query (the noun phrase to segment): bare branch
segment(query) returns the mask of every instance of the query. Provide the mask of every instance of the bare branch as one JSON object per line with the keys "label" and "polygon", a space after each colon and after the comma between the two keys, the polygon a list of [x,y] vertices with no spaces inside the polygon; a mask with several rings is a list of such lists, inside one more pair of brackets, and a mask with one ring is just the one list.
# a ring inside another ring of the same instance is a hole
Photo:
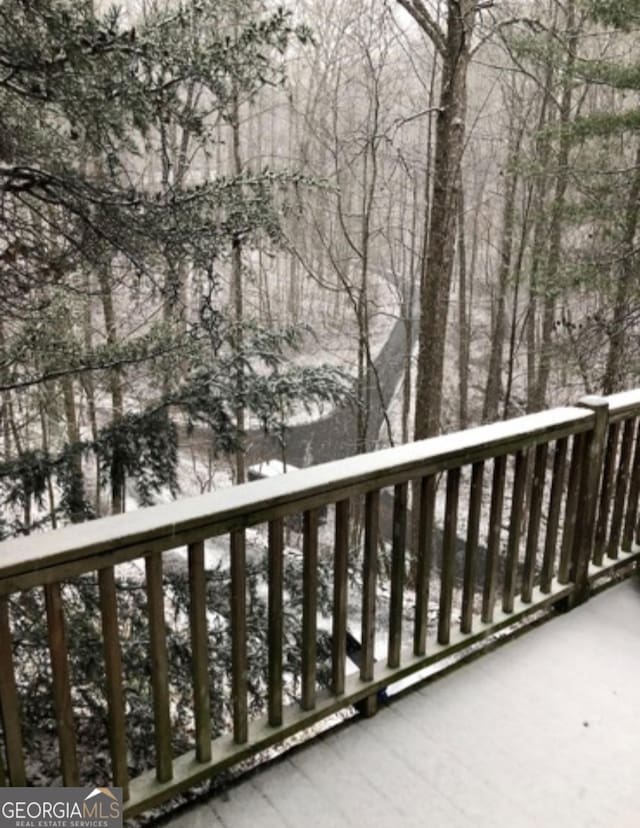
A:
{"label": "bare branch", "polygon": [[495,24],[474,46],[470,51],[471,57],[483,46],[496,35],[496,33],[507,27],[521,23],[525,24],[535,33],[548,30],[539,20],[532,18],[519,16],[503,20]]}
{"label": "bare branch", "polygon": [[413,18],[427,35],[440,55],[444,56],[446,52],[446,38],[444,32],[436,20],[435,20],[422,0],[396,0]]}

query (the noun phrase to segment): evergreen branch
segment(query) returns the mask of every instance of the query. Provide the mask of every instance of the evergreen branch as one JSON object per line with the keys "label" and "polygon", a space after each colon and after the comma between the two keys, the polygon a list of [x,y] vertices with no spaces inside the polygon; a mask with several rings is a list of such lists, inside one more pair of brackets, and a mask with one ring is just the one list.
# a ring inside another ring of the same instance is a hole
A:
{"label": "evergreen branch", "polygon": [[[81,359],[76,365],[45,371],[38,375],[15,380],[10,382],[4,381],[0,383],[0,393],[15,390],[21,390],[54,380],[61,379],[68,376],[77,376],[92,372],[117,370],[128,365],[141,364],[175,353],[186,350],[187,346],[184,342],[178,342],[168,346],[163,346],[151,352],[142,351],[129,354],[123,353],[117,357],[93,362],[89,360],[84,363]],[[193,337],[188,341],[190,343],[199,337]],[[200,338],[204,339],[204,334]]]}

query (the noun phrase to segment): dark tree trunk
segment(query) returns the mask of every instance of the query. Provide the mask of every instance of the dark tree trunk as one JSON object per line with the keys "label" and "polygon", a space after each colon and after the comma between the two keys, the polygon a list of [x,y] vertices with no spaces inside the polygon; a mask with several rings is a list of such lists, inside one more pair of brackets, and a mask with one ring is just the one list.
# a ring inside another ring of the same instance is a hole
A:
{"label": "dark tree trunk", "polygon": [[502,227],[502,239],[500,247],[500,260],[498,274],[498,291],[491,342],[488,372],[482,416],[483,422],[491,422],[497,419],[502,390],[503,353],[507,326],[506,303],[512,264],[513,240],[516,212],[515,206],[518,181],[516,162],[520,151],[523,132],[522,127],[515,135],[512,126],[510,146],[507,161],[506,190],[503,208]]}
{"label": "dark tree trunk", "polygon": [[569,129],[561,129],[570,123],[572,116],[573,86],[573,73],[576,57],[576,47],[578,32],[576,26],[576,10],[574,0],[569,1],[566,8],[567,52],[559,116],[559,122],[561,127],[557,157],[557,171],[549,231],[549,249],[546,266],[541,285],[544,295],[542,306],[542,324],[538,368],[531,403],[532,410],[541,410],[545,407],[552,360],[552,336],[556,303],[556,294],[562,249],[563,215],[567,188],[569,181],[569,158],[572,140]]}
{"label": "dark tree trunk", "polygon": [[420,337],[417,373],[417,387],[415,439],[421,439],[438,433],[440,429],[447,319],[456,234],[460,168],[464,145],[467,89],[467,74],[470,58],[470,39],[474,24],[475,4],[472,0],[448,3],[447,31],[442,58],[442,82],[436,131],[432,203],[422,268]]}

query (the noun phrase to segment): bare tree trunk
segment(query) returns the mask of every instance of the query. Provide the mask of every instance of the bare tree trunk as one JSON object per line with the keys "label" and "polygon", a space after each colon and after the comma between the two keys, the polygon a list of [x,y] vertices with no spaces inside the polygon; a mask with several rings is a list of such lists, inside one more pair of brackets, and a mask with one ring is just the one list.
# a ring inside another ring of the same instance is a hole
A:
{"label": "bare tree trunk", "polygon": [[412,389],[412,376],[414,333],[414,317],[418,255],[417,248],[418,241],[417,237],[419,209],[418,186],[417,176],[414,180],[412,197],[410,246],[408,267],[409,279],[403,307],[405,331],[405,352],[403,374],[402,420],[402,442],[406,443],[410,440],[409,431],[409,424]]}
{"label": "bare tree trunk", "polygon": [[2,398],[2,420],[3,442],[3,456],[5,461],[8,461],[11,455],[11,432],[9,418],[9,392],[4,392]]}
{"label": "bare tree trunk", "polygon": [[467,267],[465,221],[465,202],[463,186],[461,182],[458,203],[458,266],[459,274],[458,307],[458,359],[459,381],[459,396],[458,425],[461,430],[467,428],[468,418],[468,391],[469,369],[470,339],[469,320],[467,316]]}
{"label": "bare tree trunk", "polygon": [[[541,271],[548,228],[545,206],[546,195],[549,187],[549,170],[552,158],[551,153],[551,135],[548,128],[553,120],[550,110],[553,102],[552,90],[555,72],[555,63],[549,59],[546,69],[534,145],[535,149],[535,160],[538,170],[533,186],[531,206],[533,217],[533,236],[530,255],[529,276],[529,296],[525,326],[526,330],[527,401],[525,406],[528,414],[536,410],[536,371],[538,311]],[[555,33],[557,21],[554,17],[551,27]]]}
{"label": "bare tree trunk", "polygon": [[575,0],[568,0],[566,7],[567,53],[559,115],[560,131],[559,145],[557,157],[557,173],[552,206],[549,234],[549,250],[543,287],[544,291],[540,353],[532,404],[533,410],[542,410],[545,406],[552,359],[551,339],[554,326],[555,302],[555,292],[552,287],[556,282],[560,263],[564,206],[569,177],[569,156],[571,145],[571,136],[569,130],[565,128],[570,122],[572,114],[573,84],[573,70],[575,63],[578,32],[576,28],[575,10]]}
{"label": "bare tree trunk", "polygon": [[[10,433],[14,443],[16,456],[19,458],[23,453],[24,448],[16,421],[12,397],[10,392],[6,391],[5,402]],[[24,493],[23,510],[23,530],[25,534],[29,534],[31,529],[31,494],[29,490]]]}
{"label": "bare tree trunk", "polygon": [[512,123],[511,125],[510,145],[507,160],[506,188],[502,220],[502,238],[500,246],[500,262],[498,274],[498,293],[491,342],[487,382],[486,386],[482,417],[483,422],[491,422],[497,419],[502,389],[503,352],[507,326],[506,301],[512,258],[514,229],[516,216],[515,203],[519,177],[515,163],[519,154],[523,132],[523,126],[516,132]]}
{"label": "bare tree trunk", "polygon": [[[39,388],[38,403],[39,415],[40,419],[42,448],[46,457],[49,453],[48,426],[45,410],[45,404],[43,398],[43,390]],[[55,499],[52,480],[49,470],[47,473],[47,492],[49,503],[49,510],[51,521],[51,529],[57,529],[57,520]]]}
{"label": "bare tree trunk", "polygon": [[18,456],[22,455],[24,450],[17,423],[16,422],[12,396],[10,392],[7,392],[7,401],[8,417],[11,435],[15,446],[15,451]]}
{"label": "bare tree trunk", "polygon": [[[367,441],[371,404],[372,382],[371,372],[372,368],[369,345],[369,268],[371,224],[378,173],[377,144],[378,140],[377,131],[379,111],[379,98],[374,93],[373,108],[373,121],[370,139],[367,144],[363,177],[363,188],[360,247],[361,253],[361,266],[358,317],[359,327],[359,363],[362,358],[362,382],[360,398],[362,405],[359,410],[357,438],[356,452],[360,453],[367,450]],[[371,434],[371,439],[375,441],[378,436]],[[381,405],[385,404],[380,400]],[[369,163],[371,168],[369,173]]]}
{"label": "bare tree trunk", "polygon": [[[527,312],[526,328],[527,350],[527,412],[531,413],[536,410],[536,379],[537,329],[540,280],[540,272],[542,264],[547,228],[547,223],[545,213],[545,194],[549,161],[548,140],[545,136],[543,153],[538,152],[537,157],[542,165],[534,190],[533,208],[535,216],[530,261],[529,288],[529,302]],[[540,120],[539,131],[543,131],[546,121],[546,115],[543,110]]]}
{"label": "bare tree trunk", "polygon": [[[288,317],[291,324],[297,325],[300,319],[301,309],[299,262],[297,256],[290,254],[289,259],[289,287],[287,299]],[[289,131],[288,136],[288,155],[291,160],[295,155],[295,147],[299,145],[298,122],[296,115],[296,105],[293,89],[288,102]],[[299,219],[297,212],[293,213],[292,220],[296,239],[300,239],[303,229],[302,224]],[[304,238],[302,244],[304,248]]]}
{"label": "bare tree trunk", "polygon": [[514,285],[508,355],[507,364],[507,374],[504,397],[503,412],[503,419],[506,420],[509,416],[513,386],[517,345],[517,334],[519,301],[524,257],[530,229],[530,213],[533,188],[529,187],[525,208],[523,214],[519,245],[514,270]]}
{"label": "bare tree trunk", "polygon": [[[242,241],[237,232],[232,238],[231,267],[232,297],[235,323],[233,345],[237,360],[237,380],[235,413],[236,425],[235,481],[238,485],[246,481],[246,461],[244,440],[246,424],[246,413],[243,401],[244,387],[244,380],[241,355],[244,347],[242,328],[244,317],[244,306],[242,260]],[[238,91],[236,87],[232,94],[231,110],[232,151],[231,155],[232,175],[239,176],[242,172],[242,162],[240,140],[240,108]]]}
{"label": "bare tree trunk", "polygon": [[[109,267],[105,265],[97,269],[101,300],[105,325],[107,344],[113,346],[117,344],[118,339],[117,322],[115,313]],[[111,469],[111,514],[118,514],[125,511],[125,472],[116,459]],[[124,413],[124,400],[121,370],[114,369],[109,372],[109,386],[112,404],[112,422],[116,425],[122,420]]]}
{"label": "bare tree trunk", "polygon": [[[10,391],[4,391],[2,395],[1,413],[2,421],[3,445],[3,452],[4,460],[8,461],[11,455],[11,437],[10,414]],[[5,350],[5,340],[3,321],[0,318],[0,350]]]}
{"label": "bare tree trunk", "polygon": [[[87,371],[82,377],[82,383],[87,399],[87,403],[92,439],[96,442],[98,435],[97,411],[95,399],[95,388],[92,373]],[[92,317],[91,308],[91,291],[90,276],[87,272],[85,279],[85,290],[86,294],[84,302],[83,331],[84,346],[89,354],[92,350],[93,346]],[[101,516],[101,491],[99,470],[96,468],[95,499],[94,507],[96,515]]]}
{"label": "bare tree trunk", "polygon": [[83,506],[84,502],[84,486],[82,464],[82,455],[80,445],[80,434],[77,416],[74,384],[71,375],[63,377],[61,381],[67,436],[71,452],[71,466],[72,478],[70,482],[70,501],[71,511],[69,516],[72,522],[81,522],[84,518]]}
{"label": "bare tree trunk", "polygon": [[423,260],[421,302],[420,345],[418,358],[415,438],[419,439],[436,434],[440,431],[446,332],[454,247],[455,243],[460,167],[464,145],[467,86],[467,73],[470,57],[470,40],[474,25],[475,3],[471,0],[462,0],[458,3],[451,0],[448,4],[447,31],[443,56],[440,106],[437,119],[434,168],[433,197],[429,225],[428,239]]}

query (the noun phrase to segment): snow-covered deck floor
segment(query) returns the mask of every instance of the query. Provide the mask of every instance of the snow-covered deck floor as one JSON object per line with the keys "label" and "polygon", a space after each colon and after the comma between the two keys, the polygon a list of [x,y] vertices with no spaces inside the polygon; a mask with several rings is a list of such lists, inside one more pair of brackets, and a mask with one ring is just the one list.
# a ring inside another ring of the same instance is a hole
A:
{"label": "snow-covered deck floor", "polygon": [[533,630],[468,665],[390,704],[373,717],[331,732],[248,777],[216,797],[180,813],[170,823],[171,828],[328,828],[332,826],[450,828],[461,826],[561,828],[593,826],[620,828],[640,826],[640,583],[634,578],[593,597],[588,603]]}

